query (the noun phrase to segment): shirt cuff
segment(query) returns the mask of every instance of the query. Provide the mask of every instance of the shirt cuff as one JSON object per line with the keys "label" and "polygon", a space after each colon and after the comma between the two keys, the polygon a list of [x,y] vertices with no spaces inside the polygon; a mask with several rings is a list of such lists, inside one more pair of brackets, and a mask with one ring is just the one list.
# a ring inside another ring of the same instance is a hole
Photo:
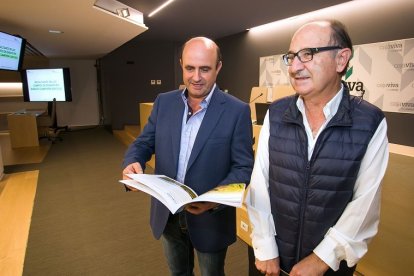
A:
{"label": "shirt cuff", "polygon": [[340,260],[338,260],[338,255],[336,251],[337,244],[332,238],[327,235],[314,250],[314,253],[332,269],[332,270],[337,271],[339,268]]}
{"label": "shirt cuff", "polygon": [[326,263],[335,271],[339,268],[339,264],[341,260],[346,260],[348,267],[351,267],[357,264],[357,263],[366,252],[367,248],[366,242],[358,242],[350,240],[345,239],[335,228],[331,228],[327,233],[321,243],[315,248],[314,253]]}
{"label": "shirt cuff", "polygon": [[254,253],[256,258],[261,261],[263,261],[273,259],[279,257],[278,246],[277,248],[276,242],[274,237],[268,237],[270,238],[261,239],[258,241],[253,239],[252,241]]}

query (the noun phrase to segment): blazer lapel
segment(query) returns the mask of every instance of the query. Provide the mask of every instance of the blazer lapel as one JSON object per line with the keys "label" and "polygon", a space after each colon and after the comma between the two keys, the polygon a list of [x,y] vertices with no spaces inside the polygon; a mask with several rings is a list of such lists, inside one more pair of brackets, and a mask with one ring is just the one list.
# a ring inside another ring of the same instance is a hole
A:
{"label": "blazer lapel", "polygon": [[171,145],[173,160],[173,167],[176,168],[178,167],[178,162],[180,147],[181,132],[182,126],[182,121],[184,109],[184,105],[183,101],[181,97],[181,93],[179,93],[175,100],[178,103],[171,103],[171,106],[177,106],[177,108],[174,108],[171,112],[171,122],[169,127],[171,128]]}
{"label": "blazer lapel", "polygon": [[212,97],[208,107],[202,123],[199,130],[195,141],[193,147],[187,167],[187,172],[191,166],[194,162],[208,139],[211,133],[214,129],[217,124],[219,119],[225,108],[224,109],[225,98],[221,95],[221,91],[217,87]]}

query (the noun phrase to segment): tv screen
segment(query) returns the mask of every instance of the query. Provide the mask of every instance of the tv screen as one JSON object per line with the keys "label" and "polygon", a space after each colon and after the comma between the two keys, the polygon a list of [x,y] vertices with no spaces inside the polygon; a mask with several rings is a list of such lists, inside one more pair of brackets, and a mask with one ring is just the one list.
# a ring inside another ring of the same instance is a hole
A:
{"label": "tv screen", "polygon": [[17,71],[21,70],[26,42],[26,40],[20,37],[3,32],[0,32],[0,70],[6,70]]}
{"label": "tv screen", "polygon": [[25,102],[49,102],[54,100],[63,102],[72,101],[70,74],[69,68],[51,68],[49,69],[28,69],[22,70],[23,97]]}

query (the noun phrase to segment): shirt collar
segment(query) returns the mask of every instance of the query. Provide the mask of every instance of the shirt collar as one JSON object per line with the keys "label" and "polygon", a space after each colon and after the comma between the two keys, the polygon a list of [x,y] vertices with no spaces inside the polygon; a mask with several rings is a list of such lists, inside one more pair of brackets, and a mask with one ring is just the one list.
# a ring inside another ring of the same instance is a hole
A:
{"label": "shirt collar", "polygon": [[[216,84],[214,84],[211,90],[208,94],[206,98],[204,98],[202,102],[200,104],[202,108],[206,108],[209,104],[211,100],[211,99],[216,87]],[[181,96],[185,104],[187,103],[188,92],[186,88],[182,91]]]}
{"label": "shirt collar", "polygon": [[[341,87],[340,89],[332,99],[325,105],[323,109],[324,115],[327,120],[331,119],[336,113],[339,107],[339,105],[341,101],[343,93],[343,85],[341,82]],[[297,107],[303,115],[304,113],[305,115],[305,110],[304,103],[302,97],[298,97],[298,99],[296,103]]]}

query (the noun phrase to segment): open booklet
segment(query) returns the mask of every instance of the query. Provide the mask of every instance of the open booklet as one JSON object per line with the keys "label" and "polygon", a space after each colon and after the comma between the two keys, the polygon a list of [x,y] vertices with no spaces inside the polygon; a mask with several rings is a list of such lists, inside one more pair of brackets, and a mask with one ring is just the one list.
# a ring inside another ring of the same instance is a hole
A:
{"label": "open booklet", "polygon": [[120,180],[121,183],[133,187],[154,197],[164,204],[173,214],[179,210],[185,205],[192,202],[213,202],[236,207],[240,207],[242,205],[245,188],[245,183],[236,183],[219,186],[201,195],[197,195],[195,191],[186,185],[164,175],[140,174],[128,174],[129,180]]}

